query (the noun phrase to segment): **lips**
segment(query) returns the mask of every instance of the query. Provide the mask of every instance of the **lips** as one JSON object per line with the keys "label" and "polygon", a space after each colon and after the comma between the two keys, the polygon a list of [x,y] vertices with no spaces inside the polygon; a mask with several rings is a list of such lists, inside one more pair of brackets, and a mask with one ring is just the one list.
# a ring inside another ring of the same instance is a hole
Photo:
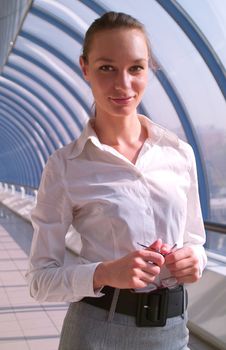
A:
{"label": "lips", "polygon": [[117,104],[124,105],[128,104],[133,100],[134,96],[130,96],[126,97],[110,97],[110,100]]}

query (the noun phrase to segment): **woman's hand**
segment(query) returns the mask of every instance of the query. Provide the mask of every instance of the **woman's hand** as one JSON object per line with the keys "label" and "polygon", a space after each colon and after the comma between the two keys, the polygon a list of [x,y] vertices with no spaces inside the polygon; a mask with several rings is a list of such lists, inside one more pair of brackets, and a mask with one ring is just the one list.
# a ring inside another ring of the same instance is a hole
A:
{"label": "woman's hand", "polygon": [[154,251],[158,245],[158,240],[147,249],[138,250],[131,253],[120,259],[100,263],[97,267],[94,274],[94,289],[97,289],[105,285],[111,286],[116,288],[125,289],[134,288],[132,289],[143,288],[153,282],[155,278],[160,272],[160,268],[164,263],[164,259],[162,255]]}
{"label": "woman's hand", "polygon": [[200,278],[199,261],[194,249],[191,247],[183,247],[165,256],[165,260],[166,266],[169,270],[172,275],[172,276],[176,278],[178,283],[191,283],[195,282]]}

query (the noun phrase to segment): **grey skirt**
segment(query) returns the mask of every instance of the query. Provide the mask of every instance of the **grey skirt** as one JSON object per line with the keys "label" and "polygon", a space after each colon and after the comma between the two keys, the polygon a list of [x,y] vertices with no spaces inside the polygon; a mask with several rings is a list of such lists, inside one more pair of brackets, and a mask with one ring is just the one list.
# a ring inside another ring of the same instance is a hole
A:
{"label": "grey skirt", "polygon": [[112,322],[107,322],[108,312],[104,310],[82,302],[71,303],[65,318],[61,334],[60,344],[58,350],[146,350],[188,350],[188,343],[189,333],[186,326],[187,316],[183,317],[179,316],[168,319],[165,327],[137,327],[135,321],[134,317],[116,313]]}

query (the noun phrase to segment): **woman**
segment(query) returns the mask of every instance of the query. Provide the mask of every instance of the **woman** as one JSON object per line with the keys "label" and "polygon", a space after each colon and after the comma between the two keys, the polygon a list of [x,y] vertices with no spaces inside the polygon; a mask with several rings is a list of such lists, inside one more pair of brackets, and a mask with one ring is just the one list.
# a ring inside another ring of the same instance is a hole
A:
{"label": "woman", "polygon": [[[79,139],[54,153],[49,159],[43,174],[36,208],[33,212],[34,237],[31,252],[28,276],[32,296],[41,301],[67,301],[71,303],[64,322],[59,350],[116,349],[164,349],[171,350],[188,349],[188,332],[186,326],[186,294],[182,284],[198,281],[206,262],[203,246],[205,235],[199,202],[195,162],[191,147],[169,131],[153,123],[147,117],[137,114],[137,109],[147,85],[149,65],[153,66],[154,62],[145,29],[140,22],[126,14],[110,12],[105,14],[91,25],[86,34],[80,64],[84,77],[91,87],[95,102],[95,117],[90,119]],[[74,264],[64,265],[65,245],[65,235],[71,223],[81,235],[82,249]]]}

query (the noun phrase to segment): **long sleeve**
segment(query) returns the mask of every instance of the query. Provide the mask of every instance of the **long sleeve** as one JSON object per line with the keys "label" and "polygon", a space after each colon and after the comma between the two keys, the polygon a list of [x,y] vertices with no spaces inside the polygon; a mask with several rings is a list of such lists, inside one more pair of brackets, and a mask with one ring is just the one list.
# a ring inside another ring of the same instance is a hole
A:
{"label": "long sleeve", "polygon": [[65,264],[65,236],[72,221],[73,217],[73,209],[68,196],[61,174],[62,162],[55,156],[50,158],[44,170],[39,189],[36,208],[32,211],[32,220],[34,231],[29,263],[29,269],[27,273],[27,280],[29,284],[31,296],[40,301],[76,301],[85,296],[97,296],[93,290],[93,274],[98,263],[91,263],[83,260],[79,257],[75,258],[73,264]]}
{"label": "long sleeve", "polygon": [[191,164],[190,169],[190,187],[187,196],[187,216],[185,232],[184,237],[184,245],[188,245],[193,247],[196,251],[199,259],[200,274],[206,265],[207,259],[205,251],[203,245],[206,239],[204,226],[200,204],[199,194],[198,189],[198,183],[196,166],[195,157],[192,149],[189,145],[190,153],[190,160]]}

